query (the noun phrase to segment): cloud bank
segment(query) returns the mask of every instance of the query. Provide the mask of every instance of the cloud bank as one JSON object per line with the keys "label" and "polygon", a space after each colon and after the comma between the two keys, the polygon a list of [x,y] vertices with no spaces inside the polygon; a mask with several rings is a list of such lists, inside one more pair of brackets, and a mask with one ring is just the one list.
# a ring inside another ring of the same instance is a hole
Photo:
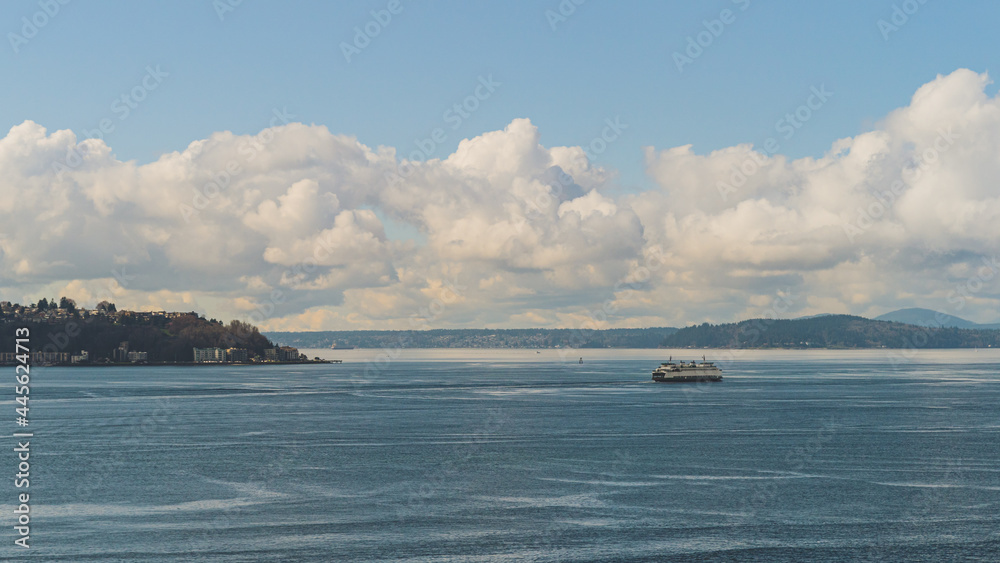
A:
{"label": "cloud bank", "polygon": [[[447,158],[411,163],[390,147],[371,148],[322,126],[288,123],[248,137],[221,131],[148,164],[119,161],[105,143],[25,121],[0,138],[0,296],[21,303],[65,294],[86,305],[109,296],[123,308],[197,310],[213,317],[250,319],[270,330],[439,327],[585,327],[682,325],[698,321],[725,322],[753,316],[840,313],[876,315],[898,307],[923,306],[981,321],[1000,319],[996,258],[1000,253],[1000,99],[987,95],[988,76],[962,69],[929,82],[870,131],[834,142],[823,157],[792,160],[742,144],[699,155],[688,146],[645,150],[646,171],[657,188],[635,194],[614,189],[614,174],[591,163],[581,147],[542,147],[537,129],[528,119],[515,119],[504,129],[464,140]],[[391,236],[401,225],[420,234],[412,239]]]}

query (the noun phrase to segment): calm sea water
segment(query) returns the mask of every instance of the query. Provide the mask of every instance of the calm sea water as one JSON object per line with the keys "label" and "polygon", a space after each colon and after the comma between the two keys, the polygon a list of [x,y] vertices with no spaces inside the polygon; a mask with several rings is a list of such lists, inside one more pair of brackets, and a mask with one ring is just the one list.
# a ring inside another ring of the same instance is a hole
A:
{"label": "calm sea water", "polygon": [[[8,446],[2,511],[7,530],[0,557],[7,560],[82,561],[831,561],[1000,561],[1000,353],[996,351],[925,351],[895,367],[884,352],[746,352],[726,367],[724,383],[692,385],[654,384],[648,374],[667,351],[577,351],[564,362],[556,351],[409,350],[390,361],[368,364],[376,351],[310,351],[346,360],[344,364],[282,367],[38,369],[32,382],[31,550],[12,547],[14,454]],[[13,377],[8,413],[13,431]]]}

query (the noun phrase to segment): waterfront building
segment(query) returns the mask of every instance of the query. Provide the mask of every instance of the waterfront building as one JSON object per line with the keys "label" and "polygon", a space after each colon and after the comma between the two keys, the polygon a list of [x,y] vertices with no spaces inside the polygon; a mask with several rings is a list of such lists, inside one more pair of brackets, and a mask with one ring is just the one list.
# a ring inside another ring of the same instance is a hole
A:
{"label": "waterfront building", "polygon": [[289,346],[282,346],[275,348],[265,349],[265,361],[272,362],[301,361],[301,356],[297,348]]}
{"label": "waterfront building", "polygon": [[112,354],[113,358],[113,361],[117,362],[122,363],[130,361],[128,357],[129,349],[129,345],[128,341],[122,341],[119,346],[119,347],[114,350]]}
{"label": "waterfront building", "polygon": [[[68,363],[70,360],[70,354],[63,352],[43,352],[37,351],[29,354],[28,360],[30,365],[50,365]],[[16,365],[22,363],[18,360],[18,356],[23,356],[23,354],[19,354],[12,352],[4,352],[0,354],[0,364],[7,365]]]}
{"label": "waterfront building", "polygon": [[245,363],[249,361],[249,355],[248,350],[240,348],[228,348],[226,351],[226,359],[230,362]]}
{"label": "waterfront building", "polygon": [[226,356],[225,351],[221,348],[197,348],[196,346],[193,350],[193,361],[196,363],[221,363],[226,361]]}
{"label": "waterfront building", "polygon": [[128,361],[133,363],[144,362],[148,361],[148,353],[144,351],[129,351],[127,354]]}

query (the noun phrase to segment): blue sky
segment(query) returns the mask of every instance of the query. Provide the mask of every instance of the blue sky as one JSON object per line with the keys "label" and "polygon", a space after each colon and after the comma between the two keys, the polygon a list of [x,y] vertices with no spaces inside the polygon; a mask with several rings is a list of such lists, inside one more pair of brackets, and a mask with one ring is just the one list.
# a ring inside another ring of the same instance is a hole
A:
{"label": "blue sky", "polygon": [[[430,326],[669,326],[771,315],[849,313],[873,316],[902,307],[926,307],[983,322],[1000,320],[1000,291],[985,282],[1000,234],[994,182],[1000,147],[1000,107],[990,75],[999,46],[1000,3],[938,0],[629,2],[563,0],[486,2],[278,2],[223,0],[142,2],[16,1],[0,3],[0,76],[0,177],[6,199],[40,210],[21,233],[0,233],[0,297],[25,302],[64,294],[86,303],[110,295],[123,307],[198,311],[279,329],[406,328],[416,314]],[[214,177],[234,163],[239,169],[222,193],[205,195]],[[725,192],[719,186],[749,164],[747,184]],[[395,183],[403,159],[430,161]],[[24,222],[30,218],[0,205],[0,216]],[[903,176],[891,201],[878,194]],[[83,149],[83,164],[58,169]]]}
{"label": "blue sky", "polygon": [[[559,2],[406,3],[371,43],[348,64],[339,46],[373,18],[369,11],[386,9],[387,2],[266,2],[246,0],[220,18],[210,0],[165,2],[69,2],[15,54],[8,44],[0,56],[0,72],[7,78],[0,96],[2,130],[29,119],[53,129],[91,130],[112,113],[111,103],[140,82],[148,65],[160,66],[170,76],[106,139],[120,159],[148,162],[219,130],[251,134],[265,127],[271,107],[286,107],[302,122],[326,125],[332,132],[353,135],[368,146],[391,145],[405,151],[442,124],[442,112],[471,93],[479,76],[491,75],[503,86],[441,144],[440,157],[452,152],[460,139],[502,128],[514,118],[525,117],[540,127],[542,145],[582,145],[598,135],[605,117],[620,116],[630,129],[597,160],[618,170],[624,185],[643,184],[641,146],[669,147],[690,144],[700,153],[746,142],[759,143],[772,134],[775,121],[804,102],[811,86],[824,84],[836,94],[832,102],[781,148],[792,157],[824,154],[832,140],[865,131],[890,110],[905,104],[918,86],[959,66],[986,72],[1000,46],[993,26],[1000,15],[997,3],[928,1],[885,41],[876,21],[889,21],[897,1],[809,2],[607,2],[588,0],[552,30],[545,11],[559,12]],[[726,8],[736,17],[694,62],[679,72],[671,57]],[[41,10],[35,1],[11,1],[0,6],[5,33],[20,33],[20,20]]]}

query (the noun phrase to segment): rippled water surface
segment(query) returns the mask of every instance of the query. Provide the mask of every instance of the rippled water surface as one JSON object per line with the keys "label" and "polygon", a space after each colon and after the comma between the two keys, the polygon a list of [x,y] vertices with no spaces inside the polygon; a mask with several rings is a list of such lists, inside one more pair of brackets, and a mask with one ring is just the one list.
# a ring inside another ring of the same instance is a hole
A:
{"label": "rippled water surface", "polygon": [[[8,448],[3,509],[7,532],[0,559],[60,561],[885,561],[1000,561],[1000,353],[996,351],[921,351],[910,359],[887,351],[743,352],[724,364],[725,381],[713,384],[654,384],[648,374],[666,354],[694,360],[692,352],[630,351],[575,351],[564,359],[558,351],[409,350],[378,358],[376,350],[308,351],[345,360],[343,364],[255,367],[37,369],[32,380],[32,549],[12,548],[14,454]],[[7,401],[13,430],[13,376]]]}

